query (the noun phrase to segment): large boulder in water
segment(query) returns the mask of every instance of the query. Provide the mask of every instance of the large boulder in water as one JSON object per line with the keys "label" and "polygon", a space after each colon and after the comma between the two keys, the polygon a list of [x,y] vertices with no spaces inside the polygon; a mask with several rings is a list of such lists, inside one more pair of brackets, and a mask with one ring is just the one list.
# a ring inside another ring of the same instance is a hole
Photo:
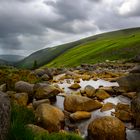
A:
{"label": "large boulder in water", "polygon": [[90,85],[87,85],[84,90],[88,98],[89,97],[90,98],[95,96],[96,95],[95,92],[96,94],[96,89]]}
{"label": "large boulder in water", "polygon": [[131,108],[133,115],[133,117],[135,124],[136,127],[140,127],[140,93],[137,93],[137,97],[133,98],[132,102],[131,103]]}
{"label": "large boulder in water", "polygon": [[0,140],[6,140],[6,136],[7,136],[10,124],[10,111],[11,113],[10,109],[11,111],[10,101],[7,94],[6,94],[2,92],[0,92]]}
{"label": "large boulder in water", "polygon": [[91,98],[75,95],[68,95],[70,96],[66,96],[64,102],[64,109],[70,112],[83,111],[90,111],[98,109],[102,107],[102,105],[99,101],[90,99]]}
{"label": "large boulder in water", "polygon": [[140,74],[138,73],[133,73],[135,74],[130,74],[127,76],[121,78],[117,80],[117,81],[122,89],[126,90],[127,91],[136,91],[137,89],[137,92],[140,88]]}
{"label": "large boulder in water", "polygon": [[39,124],[50,132],[59,132],[59,130],[63,127],[64,123],[64,116],[63,112],[59,109],[49,104],[45,104],[47,103],[43,104],[42,104],[38,106],[35,112],[35,115],[37,119],[37,121]]}
{"label": "large boulder in water", "polygon": [[88,134],[89,140],[126,140],[125,127],[125,126],[120,120],[115,117],[106,116],[104,117],[98,118],[91,122],[88,127]]}
{"label": "large boulder in water", "polygon": [[39,86],[37,83],[34,87],[35,94],[35,98],[38,99],[54,98],[57,97],[55,96],[61,92],[60,89],[55,87],[55,86],[47,84],[43,84]]}

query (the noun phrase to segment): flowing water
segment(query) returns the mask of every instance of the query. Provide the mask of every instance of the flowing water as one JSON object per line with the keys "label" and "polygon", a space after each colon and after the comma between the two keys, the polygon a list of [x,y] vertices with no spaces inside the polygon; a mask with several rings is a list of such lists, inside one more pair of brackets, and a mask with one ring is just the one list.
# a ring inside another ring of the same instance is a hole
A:
{"label": "flowing water", "polygon": [[[103,116],[111,116],[111,112],[113,112],[116,110],[114,109],[108,111],[102,112],[100,112],[100,109],[97,110],[93,111],[92,110],[92,115],[90,119],[84,120],[73,124],[78,127],[78,128],[83,137],[87,136],[87,128],[90,122],[96,118]],[[85,89],[83,88],[87,85],[90,85],[97,89],[100,86],[108,87],[113,86],[118,86],[118,83],[114,82],[110,82],[99,79],[100,80],[94,81],[95,80],[84,81],[81,79],[80,78],[80,83],[81,89]],[[134,130],[132,124],[130,123],[125,123],[126,127],[127,140],[140,140],[140,131],[138,130]],[[121,95],[115,97],[111,97],[109,98],[104,100],[103,103],[105,103],[110,102],[115,104],[116,106],[118,102],[119,103],[123,103],[130,104],[131,102],[132,101],[128,98]],[[68,88],[70,85],[74,83],[74,81],[70,79],[68,83],[67,80],[65,80],[61,83],[58,83],[59,86],[64,89],[65,93],[68,94],[75,92],[75,93],[79,90],[75,91]],[[56,100],[55,106],[56,106],[62,110],[64,110],[63,104],[64,100],[64,97],[60,96],[57,96],[57,102]]]}

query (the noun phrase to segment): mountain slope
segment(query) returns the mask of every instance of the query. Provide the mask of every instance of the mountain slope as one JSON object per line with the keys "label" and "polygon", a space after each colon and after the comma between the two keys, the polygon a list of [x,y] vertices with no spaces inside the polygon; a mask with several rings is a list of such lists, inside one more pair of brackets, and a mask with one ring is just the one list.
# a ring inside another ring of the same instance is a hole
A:
{"label": "mountain slope", "polygon": [[[65,44],[50,48],[46,48],[38,51],[30,55],[21,61],[16,64],[17,67],[20,68],[26,68],[30,69],[33,68],[34,63],[36,60],[37,64],[37,68],[38,67],[45,65],[47,63],[48,63],[54,59],[58,56],[62,54],[66,51],[80,44],[85,42],[85,40],[81,40],[77,41],[70,43]],[[86,41],[91,39],[89,38],[87,38]]]}
{"label": "mountain slope", "polygon": [[16,62],[21,60],[25,57],[24,56],[16,55],[0,55],[0,59],[4,60],[8,62]]}
{"label": "mountain slope", "polygon": [[130,58],[139,53],[140,53],[140,28],[131,28],[133,29],[128,29],[110,32],[109,33],[105,33],[93,36],[83,39],[70,43],[58,46],[51,48],[47,48],[36,52],[32,54],[23,60],[18,63],[17,66],[21,68],[33,68],[34,63],[36,60],[37,64],[37,67],[43,66],[43,65],[52,67],[69,66],[76,66],[81,64],[82,63],[94,63],[103,61],[107,59],[111,60],[118,59],[126,59]]}
{"label": "mountain slope", "polygon": [[[80,65],[82,63],[90,63],[90,64],[104,61],[109,59],[110,60],[117,60],[128,59],[133,57],[138,54],[140,54],[140,28],[132,28],[134,29],[129,29],[112,32],[94,36],[92,41],[86,41],[88,42],[79,45],[73,48],[61,55],[56,58],[48,64],[45,66],[54,67],[62,67],[60,66],[66,67],[64,66],[68,67]],[[96,41],[95,39],[96,37]]]}

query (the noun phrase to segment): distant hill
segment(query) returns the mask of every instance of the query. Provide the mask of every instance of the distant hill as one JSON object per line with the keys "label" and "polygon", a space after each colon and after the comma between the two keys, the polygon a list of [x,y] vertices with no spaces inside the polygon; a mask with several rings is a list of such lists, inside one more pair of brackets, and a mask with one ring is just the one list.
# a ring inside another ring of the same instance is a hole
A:
{"label": "distant hill", "polygon": [[0,59],[4,60],[8,62],[17,62],[25,58],[23,57],[25,56],[15,55],[0,55]]}
{"label": "distant hill", "polygon": [[138,54],[140,54],[140,28],[130,28],[132,29],[127,29],[116,31],[101,34],[93,36],[73,42],[51,48],[47,48],[36,52],[32,54],[23,60],[19,62],[17,66],[21,68],[32,68],[35,60],[37,62],[37,66],[39,67],[44,65],[45,68],[46,66],[53,67],[59,67],[64,66],[68,67],[80,65],[82,63],[87,63],[91,64],[99,62],[104,62],[102,61],[109,60],[128,59],[133,57]]}
{"label": "distant hill", "polygon": [[9,65],[9,63],[7,61],[0,59],[0,65]]}

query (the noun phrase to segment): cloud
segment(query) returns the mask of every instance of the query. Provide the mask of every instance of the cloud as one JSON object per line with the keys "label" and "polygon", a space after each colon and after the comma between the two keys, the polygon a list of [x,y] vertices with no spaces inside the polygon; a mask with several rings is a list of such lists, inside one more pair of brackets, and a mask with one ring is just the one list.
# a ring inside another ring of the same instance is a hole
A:
{"label": "cloud", "polygon": [[140,1],[138,0],[125,0],[120,6],[118,9],[120,15],[129,16],[140,16]]}
{"label": "cloud", "polygon": [[76,2],[73,0],[1,0],[0,3],[0,53],[9,53],[27,55],[35,51],[45,47],[49,47],[67,42],[73,41],[78,39],[98,33],[106,31],[114,30],[123,28],[139,26],[140,20],[140,2],[137,0],[116,0],[118,1],[110,0],[76,0]]}

